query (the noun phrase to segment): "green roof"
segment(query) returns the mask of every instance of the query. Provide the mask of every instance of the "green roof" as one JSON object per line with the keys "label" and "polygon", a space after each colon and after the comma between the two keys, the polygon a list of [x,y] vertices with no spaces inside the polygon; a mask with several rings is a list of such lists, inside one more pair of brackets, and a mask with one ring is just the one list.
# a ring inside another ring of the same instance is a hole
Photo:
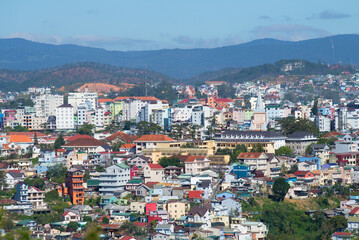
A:
{"label": "green roof", "polygon": [[347,221],[350,222],[359,222],[359,217],[349,217]]}
{"label": "green roof", "polygon": [[138,184],[143,182],[142,181],[141,179],[134,179],[136,180],[131,180],[126,183],[131,183],[129,184],[133,183],[135,184],[138,183]]}
{"label": "green roof", "polygon": [[27,220],[23,220],[17,223],[16,225],[21,226],[27,225],[30,221],[34,221],[35,220],[25,219]]}
{"label": "green roof", "polygon": [[125,164],[121,163],[119,163],[115,165],[117,166],[124,169],[129,169],[130,167]]}
{"label": "green roof", "polygon": [[119,216],[131,216],[132,213],[112,213],[112,215]]}
{"label": "green roof", "polygon": [[88,179],[87,181],[87,185],[90,186],[99,186],[99,179]]}

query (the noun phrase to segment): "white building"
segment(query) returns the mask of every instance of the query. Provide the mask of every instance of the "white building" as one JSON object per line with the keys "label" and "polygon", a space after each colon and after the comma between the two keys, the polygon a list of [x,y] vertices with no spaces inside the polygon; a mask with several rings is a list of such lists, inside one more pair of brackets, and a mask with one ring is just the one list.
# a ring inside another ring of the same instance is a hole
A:
{"label": "white building", "polygon": [[150,101],[146,103],[145,104],[140,110],[137,117],[137,122],[144,121],[151,122],[151,116],[155,110],[161,110],[167,108],[168,108],[168,103],[163,103],[163,101],[159,100],[153,100],[155,101]]}
{"label": "white building", "polygon": [[56,128],[60,130],[71,130],[75,128],[74,121],[74,107],[70,104],[64,104],[56,108]]}
{"label": "white building", "polygon": [[330,132],[331,130],[331,119],[329,117],[321,115],[317,116],[316,115],[315,122],[316,124],[319,129],[320,132]]}
{"label": "white building", "polygon": [[46,117],[46,118],[51,115],[55,115],[56,113],[56,108],[64,103],[63,100],[63,96],[59,95],[47,94],[44,95],[36,96],[35,101],[36,116],[39,116]]}
{"label": "white building", "polygon": [[116,191],[121,190],[123,190],[124,187],[130,179],[130,167],[124,164],[116,164],[106,168],[106,172],[100,173],[99,182],[99,189],[100,193],[104,195],[107,194],[112,194]]}
{"label": "white building", "polygon": [[83,104],[87,104],[88,105],[90,109],[95,109],[97,108],[98,94],[99,93],[94,92],[90,92],[84,91],[86,92],[69,93],[68,99],[68,103],[73,106],[76,111],[77,109],[77,107]]}

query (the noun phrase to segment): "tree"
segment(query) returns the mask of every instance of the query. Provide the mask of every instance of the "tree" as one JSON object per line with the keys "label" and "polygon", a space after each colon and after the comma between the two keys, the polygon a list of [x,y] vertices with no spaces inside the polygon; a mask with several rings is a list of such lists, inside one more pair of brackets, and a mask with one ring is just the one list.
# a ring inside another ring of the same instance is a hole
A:
{"label": "tree", "polygon": [[106,216],[102,218],[102,223],[105,224],[109,224],[109,221],[108,216],[107,218]]}
{"label": "tree", "polygon": [[77,222],[70,222],[67,226],[66,231],[72,232],[77,231],[77,230],[79,227],[79,223]]}
{"label": "tree", "polygon": [[317,96],[314,101],[313,107],[312,107],[311,111],[313,115],[317,116],[318,114],[318,101]]}
{"label": "tree", "polygon": [[281,124],[282,134],[286,135],[286,136],[295,132],[304,131],[306,131],[313,134],[317,136],[319,135],[319,130],[315,123],[307,119],[295,119],[292,117],[287,117],[279,120],[280,126]]}
{"label": "tree", "polygon": [[83,221],[88,222],[92,222],[92,218],[89,216],[84,216]]}
{"label": "tree", "polygon": [[276,150],[275,151],[275,155],[280,156],[292,156],[293,154],[292,149],[290,147],[286,146],[283,146],[281,147]]}
{"label": "tree", "polygon": [[238,156],[242,153],[245,152],[247,152],[247,149],[245,145],[243,144],[238,144],[232,152],[231,157],[231,162],[233,162],[237,161]]}
{"label": "tree", "polygon": [[33,186],[40,189],[44,189],[43,188],[45,184],[45,183],[44,179],[37,177],[33,178],[27,178],[24,180],[24,184],[25,183],[29,186]]}
{"label": "tree", "polygon": [[50,180],[61,184],[65,182],[66,172],[67,174],[67,167],[62,164],[57,164],[53,166],[51,166],[49,167],[46,173],[46,177]]}
{"label": "tree", "polygon": [[77,128],[77,133],[81,134],[82,135],[87,135],[92,136],[93,134],[92,130],[96,127],[95,126],[91,124],[86,123],[84,124],[78,129]]}
{"label": "tree", "polygon": [[264,148],[263,148],[262,144],[258,143],[256,144],[252,147],[251,152],[265,152]]}
{"label": "tree", "polygon": [[277,201],[283,201],[290,187],[290,185],[286,182],[284,178],[280,177],[275,180],[272,190],[273,190],[274,198]]}
{"label": "tree", "polygon": [[227,84],[224,84],[217,86],[218,96],[219,96],[223,98],[235,98],[235,95],[236,91],[231,85]]}
{"label": "tree", "polygon": [[99,235],[100,234],[100,230],[101,230],[98,225],[97,225],[93,223],[91,224],[89,224],[86,230],[86,231],[85,235],[84,240],[99,240],[101,239]]}
{"label": "tree", "polygon": [[164,168],[168,166],[172,166],[183,167],[183,164],[178,157],[174,156],[170,157],[163,157],[159,159],[158,163]]}
{"label": "tree", "polygon": [[298,172],[298,166],[296,165],[292,165],[290,169],[289,173],[294,174],[297,170]]}
{"label": "tree", "polygon": [[62,147],[65,143],[65,141],[62,134],[60,134],[55,141],[54,145],[54,149],[56,150]]}
{"label": "tree", "polygon": [[163,130],[159,125],[152,123],[150,123],[145,121],[141,121],[136,124],[136,126],[138,135],[145,135],[154,134],[158,134],[163,132]]}
{"label": "tree", "polygon": [[52,190],[48,192],[45,193],[45,196],[44,201],[49,202],[55,201],[59,199],[59,197],[58,190],[54,189],[55,190]]}

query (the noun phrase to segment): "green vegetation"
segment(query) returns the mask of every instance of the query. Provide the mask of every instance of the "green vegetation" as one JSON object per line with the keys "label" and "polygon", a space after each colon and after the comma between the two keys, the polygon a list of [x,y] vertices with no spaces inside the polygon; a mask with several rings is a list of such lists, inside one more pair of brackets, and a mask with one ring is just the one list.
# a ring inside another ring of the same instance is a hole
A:
{"label": "green vegetation", "polygon": [[86,123],[84,124],[79,128],[78,128],[76,132],[79,134],[83,135],[87,135],[92,136],[93,134],[93,132],[92,132],[95,127],[95,126],[91,124]]}
{"label": "green vegetation", "polygon": [[32,178],[27,178],[24,180],[24,184],[25,183],[29,186],[33,186],[42,190],[43,190],[45,183],[44,179],[36,177]]}
{"label": "green vegetation", "polygon": [[295,119],[292,117],[287,117],[279,120],[279,122],[281,125],[282,130],[282,134],[286,135],[286,136],[295,132],[304,131],[306,131],[313,134],[317,136],[319,135],[319,130],[315,123],[307,119]]}
{"label": "green vegetation", "polygon": [[131,222],[126,221],[120,226],[120,230],[124,233],[128,235],[133,236],[137,238],[141,238],[146,236],[146,235],[145,231],[135,225]]}
{"label": "green vegetation", "polygon": [[243,144],[239,144],[232,150],[231,150],[227,148],[221,149],[223,148],[218,148],[215,154],[216,155],[230,155],[230,161],[231,163],[236,162],[239,155],[244,152],[247,152],[247,149],[245,145]]}
{"label": "green vegetation", "polygon": [[229,84],[224,84],[217,86],[218,94],[219,97],[226,98],[235,98],[236,96],[235,97],[236,90]]}
{"label": "green vegetation", "polygon": [[257,143],[252,147],[251,152],[265,152],[264,148],[263,148],[262,144],[258,143]]}
{"label": "green vegetation", "polygon": [[283,146],[275,150],[275,155],[280,156],[292,156],[293,154],[292,149],[290,147],[286,146]]}
{"label": "green vegetation", "polygon": [[273,198],[277,201],[283,201],[290,187],[290,185],[286,182],[284,178],[277,178],[274,183],[272,190],[273,190]]}
{"label": "green vegetation", "polygon": [[64,144],[65,146],[65,141],[62,134],[60,134],[55,141],[54,146],[54,148],[55,150],[60,149]]}
{"label": "green vegetation", "polygon": [[164,157],[160,158],[158,162],[159,162],[160,165],[164,168],[168,166],[171,166],[184,167],[184,163],[180,161],[180,160],[177,156],[174,156],[170,157]]}
{"label": "green vegetation", "polygon": [[53,166],[51,166],[49,167],[47,172],[46,173],[46,177],[51,181],[62,184],[63,183],[65,182],[65,178],[66,176],[67,170],[66,166],[65,166],[61,164],[57,164]]}
{"label": "green vegetation", "polygon": [[145,121],[141,121],[136,124],[136,127],[138,131],[138,135],[145,135],[154,134],[158,134],[163,132],[163,129],[158,125],[154,123],[150,123]]}

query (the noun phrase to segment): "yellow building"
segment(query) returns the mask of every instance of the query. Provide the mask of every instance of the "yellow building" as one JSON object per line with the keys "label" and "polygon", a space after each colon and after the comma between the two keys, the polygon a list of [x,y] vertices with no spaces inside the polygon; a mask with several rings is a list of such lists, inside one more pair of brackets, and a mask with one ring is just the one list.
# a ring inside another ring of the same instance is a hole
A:
{"label": "yellow building", "polygon": [[165,205],[165,209],[169,212],[171,218],[175,219],[173,220],[178,220],[181,216],[185,216],[186,214],[187,209],[189,208],[189,204],[185,202],[181,202],[177,201],[174,202],[170,201]]}
{"label": "yellow building", "polygon": [[146,203],[144,202],[131,202],[130,205],[130,211],[136,213],[140,214],[144,214],[145,213],[145,209]]}

